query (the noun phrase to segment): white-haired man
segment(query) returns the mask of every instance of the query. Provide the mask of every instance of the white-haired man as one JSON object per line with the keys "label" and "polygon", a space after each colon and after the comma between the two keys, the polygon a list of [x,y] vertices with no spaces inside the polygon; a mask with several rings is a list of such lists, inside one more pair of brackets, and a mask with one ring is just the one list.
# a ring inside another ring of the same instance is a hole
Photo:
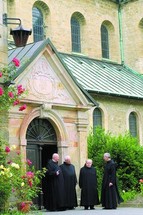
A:
{"label": "white-haired man", "polygon": [[66,209],[70,209],[70,210],[75,208],[76,206],[77,208],[77,200],[76,189],[77,179],[74,165],[72,164],[71,163],[71,158],[68,154],[66,157],[65,155],[64,161],[62,165],[60,165],[60,167],[62,171],[64,179],[65,191],[65,207]]}
{"label": "white-haired man", "polygon": [[85,164],[80,170],[79,181],[79,185],[81,189],[81,199],[80,204],[82,207],[83,205],[85,210],[88,210],[89,207],[91,210],[94,209],[94,205],[98,205],[99,203],[98,193],[97,184],[97,178],[96,171],[95,167],[93,167],[91,159],[87,159]]}
{"label": "white-haired man", "polygon": [[105,207],[102,209],[115,209],[117,208],[117,204],[122,202],[123,200],[119,194],[119,193],[116,181],[116,166],[113,160],[111,160],[111,158],[110,153],[104,153],[104,154],[103,158],[106,163],[104,168],[104,172],[102,184],[101,199],[102,206]]}

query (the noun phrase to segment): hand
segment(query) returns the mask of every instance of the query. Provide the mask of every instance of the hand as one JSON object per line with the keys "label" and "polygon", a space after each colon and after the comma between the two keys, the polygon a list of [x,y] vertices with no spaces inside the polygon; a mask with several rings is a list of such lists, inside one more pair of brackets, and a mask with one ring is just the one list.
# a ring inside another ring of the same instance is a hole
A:
{"label": "hand", "polygon": [[113,183],[110,182],[109,185],[109,187],[113,186]]}
{"label": "hand", "polygon": [[57,172],[56,170],[56,175],[59,175],[60,173],[59,169]]}

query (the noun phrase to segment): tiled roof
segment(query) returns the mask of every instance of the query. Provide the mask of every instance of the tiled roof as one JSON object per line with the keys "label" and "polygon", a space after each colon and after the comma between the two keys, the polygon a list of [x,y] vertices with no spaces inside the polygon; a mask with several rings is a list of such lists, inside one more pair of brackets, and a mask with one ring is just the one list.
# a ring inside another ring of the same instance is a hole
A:
{"label": "tiled roof", "polygon": [[53,51],[54,51],[58,58],[75,82],[85,94],[88,93],[88,97],[90,97],[89,92],[92,92],[104,94],[108,94],[118,96],[135,98],[139,99],[143,99],[143,79],[142,75],[130,69],[124,65],[117,64],[115,63],[102,61],[90,58],[84,56],[61,53],[58,52],[49,39],[42,41],[36,43],[30,44],[24,47],[13,49],[9,51],[9,63],[16,56],[23,64],[14,78],[16,78],[32,61],[47,45],[50,45]]}

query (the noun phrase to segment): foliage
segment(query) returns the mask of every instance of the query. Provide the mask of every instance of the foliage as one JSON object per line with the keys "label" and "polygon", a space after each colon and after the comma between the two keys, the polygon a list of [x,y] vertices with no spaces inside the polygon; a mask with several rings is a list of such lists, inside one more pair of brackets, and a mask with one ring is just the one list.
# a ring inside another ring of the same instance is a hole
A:
{"label": "foliage", "polygon": [[[4,167],[6,164],[6,154],[5,150],[3,150],[5,146],[6,142],[5,139],[0,136],[0,211],[2,210],[6,210],[8,205],[7,204],[7,200],[10,196],[11,188],[11,184],[9,183],[10,177],[11,176],[8,168],[4,168]],[[5,183],[2,182],[4,181]]]}
{"label": "foliage", "polygon": [[[12,194],[16,197],[17,201],[23,202],[28,200],[32,201],[34,199],[33,198],[37,197],[41,189],[40,187],[41,179],[44,175],[45,171],[45,169],[41,170],[35,170],[34,166],[32,166],[32,162],[29,159],[25,160],[21,157],[19,150],[16,150],[14,145],[10,149],[7,145],[5,148],[1,148],[1,152],[3,149],[3,154],[5,154],[7,162],[0,165],[0,186],[2,194],[0,197],[0,201],[2,202],[5,196],[5,203],[7,199]],[[0,209],[6,211],[6,208],[4,207]]]}
{"label": "foliage", "polygon": [[23,213],[15,210],[16,211],[12,210],[14,211],[3,212],[2,215],[23,215]]}
{"label": "foliage", "polygon": [[[26,92],[22,85],[18,85],[18,86],[11,84],[12,79],[13,75],[17,72],[17,67],[19,67],[20,63],[18,59],[16,58],[14,58],[9,66],[2,68],[0,68],[0,77],[1,81],[3,78],[3,83],[0,87],[0,111],[2,111],[9,110],[11,106],[14,106],[19,104],[20,103],[20,99],[24,96]],[[19,109],[19,111],[26,109],[26,105],[24,103]],[[2,81],[0,82],[2,83]]]}
{"label": "foliage", "polygon": [[127,191],[127,192],[123,190],[121,195],[124,200],[124,202],[125,202],[135,199],[136,195],[137,195],[137,191],[133,190],[131,190]]}
{"label": "foliage", "polygon": [[[8,161],[8,164],[12,174],[12,179],[11,177],[12,185],[12,189],[14,194],[17,198],[20,201],[31,200],[37,196],[41,189],[40,186],[41,179],[44,175],[45,170],[43,169],[42,171],[38,170],[35,170],[35,168],[32,164],[32,162],[28,159],[24,160],[20,155],[20,153],[19,151],[15,151],[15,155],[13,152],[12,157],[13,158]],[[10,159],[10,151],[8,154],[8,155]]]}
{"label": "foliage", "polygon": [[143,197],[143,179],[140,179],[139,182],[140,188],[140,192]]}
{"label": "foliage", "polygon": [[142,161],[143,147],[139,145],[138,141],[135,137],[134,139],[128,132],[124,135],[113,136],[110,132],[105,132],[103,128],[102,130],[99,126],[94,132],[93,134],[91,131],[88,137],[88,156],[92,159],[95,166],[97,170],[99,186],[99,190],[100,189],[103,171],[104,164],[103,161],[103,154],[108,151],[111,155],[117,166],[117,172],[118,182],[120,189],[121,190],[125,190],[125,192],[129,190],[133,190],[133,188],[137,190],[139,189],[138,182],[140,178],[143,178],[143,168]]}

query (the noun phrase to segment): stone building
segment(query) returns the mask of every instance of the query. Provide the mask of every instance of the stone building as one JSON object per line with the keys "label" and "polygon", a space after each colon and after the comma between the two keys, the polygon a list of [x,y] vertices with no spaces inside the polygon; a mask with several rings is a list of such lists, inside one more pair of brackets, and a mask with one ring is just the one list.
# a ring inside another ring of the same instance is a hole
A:
{"label": "stone building", "polygon": [[[21,66],[14,78],[15,84],[22,84],[28,91],[28,95],[21,101],[27,105],[27,109],[20,114],[15,106],[9,113],[9,140],[10,144],[15,144],[20,147],[25,156],[30,157],[38,168],[45,166],[52,153],[57,151],[60,154],[61,162],[66,154],[70,154],[75,165],[77,173],[87,157],[87,136],[90,128],[94,126],[100,125],[107,130],[116,135],[123,134],[129,130],[133,136],[138,136],[141,145],[143,142],[143,86],[142,67],[143,45],[142,41],[143,35],[143,17],[142,12],[143,4],[143,0],[42,0],[26,0],[26,4],[24,0],[0,0],[0,14],[7,13],[8,17],[16,17],[20,18],[24,27],[28,29],[32,28],[32,35],[29,37],[28,44],[24,47],[13,48],[14,44],[10,35],[6,36],[6,30],[15,26],[5,26],[0,18],[0,64],[6,64],[8,55],[8,63],[16,56],[21,62]],[[7,55],[6,46],[10,48]]]}

